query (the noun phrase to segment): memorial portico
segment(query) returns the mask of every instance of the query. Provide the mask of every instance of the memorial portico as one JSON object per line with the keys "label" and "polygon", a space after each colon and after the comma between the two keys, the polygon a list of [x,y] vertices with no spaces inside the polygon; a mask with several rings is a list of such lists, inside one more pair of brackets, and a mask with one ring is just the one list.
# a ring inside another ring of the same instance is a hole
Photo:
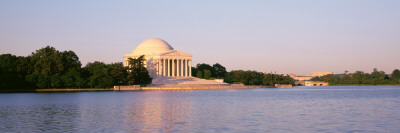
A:
{"label": "memorial portico", "polygon": [[126,54],[124,57],[124,66],[128,66],[128,58],[137,58],[144,54],[146,60],[145,65],[149,72],[149,74],[152,78],[161,77],[159,76],[168,77],[191,77],[191,67],[192,55],[178,50],[174,50],[168,43],[163,40],[157,38],[153,38],[144,41],[133,50],[132,54]]}

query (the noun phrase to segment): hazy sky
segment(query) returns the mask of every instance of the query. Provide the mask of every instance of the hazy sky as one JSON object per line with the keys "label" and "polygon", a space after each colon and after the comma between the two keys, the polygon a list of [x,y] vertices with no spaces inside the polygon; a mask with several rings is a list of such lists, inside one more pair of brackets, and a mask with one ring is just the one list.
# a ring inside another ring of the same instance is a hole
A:
{"label": "hazy sky", "polygon": [[193,65],[200,63],[214,64],[218,62],[230,70],[241,69],[268,72],[305,74],[320,71],[331,71],[335,73],[342,73],[346,70],[352,72],[359,70],[370,73],[374,67],[390,73],[395,69],[400,69],[400,0],[333,0],[329,1],[315,0],[277,0],[273,1],[265,0],[209,0],[182,0],[178,1],[168,0],[155,1],[151,0],[134,1],[130,0],[111,1],[53,0],[0,0],[0,54],[9,53],[20,56],[27,56],[36,50],[49,45],[61,51],[68,50],[75,51],[84,66],[87,62],[100,61],[107,63],[123,61],[123,55],[131,53],[141,42],[149,38],[160,38],[168,42],[174,49],[193,54]]}

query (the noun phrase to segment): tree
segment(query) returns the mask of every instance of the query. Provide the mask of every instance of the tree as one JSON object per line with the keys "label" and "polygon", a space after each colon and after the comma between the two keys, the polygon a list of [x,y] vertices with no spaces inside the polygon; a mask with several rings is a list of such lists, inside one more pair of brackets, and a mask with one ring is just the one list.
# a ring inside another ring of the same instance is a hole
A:
{"label": "tree", "polygon": [[393,83],[399,84],[400,82],[400,70],[399,69],[395,69],[392,73],[391,76],[391,80],[392,78]]}
{"label": "tree", "polygon": [[39,74],[41,74],[47,76],[53,75],[57,73],[63,74],[64,68],[62,61],[61,53],[53,47],[47,46],[47,47],[37,50],[31,54],[32,62],[34,63],[33,68],[34,73]]}
{"label": "tree", "polygon": [[371,74],[372,78],[376,80],[381,80],[385,79],[385,72],[383,71],[378,71],[377,68],[374,68],[372,73]]}
{"label": "tree", "polygon": [[73,75],[72,77],[70,74],[65,74],[67,75],[63,75],[61,78],[62,81],[67,88],[69,88],[74,85],[75,82],[74,81]]}
{"label": "tree", "polygon": [[21,65],[17,67],[18,70],[32,76],[25,78],[30,82],[36,81],[35,83],[38,87],[43,88],[47,88],[51,87],[55,88],[68,87],[68,88],[74,86],[76,81],[77,77],[76,75],[80,75],[79,73],[81,69],[81,64],[77,55],[72,51],[66,51],[60,52],[53,47],[47,46],[34,52],[27,58],[22,59],[20,63]]}
{"label": "tree", "polygon": [[353,82],[351,83],[356,84],[363,84],[363,79],[365,74],[363,74],[365,73],[361,71],[357,71],[351,75],[351,78]]}
{"label": "tree", "polygon": [[54,74],[56,75],[49,76],[50,80],[50,86],[53,88],[59,88],[63,86],[61,76],[58,74]]}
{"label": "tree", "polygon": [[0,55],[0,73],[12,73],[16,72],[16,69],[18,57],[14,56],[16,55],[7,54],[4,54]]}
{"label": "tree", "polygon": [[207,69],[205,69],[204,72],[204,77],[202,78],[206,79],[210,79],[211,77],[211,71]]}
{"label": "tree", "polygon": [[388,79],[388,77],[385,73],[384,71],[378,71],[377,68],[374,68],[373,72],[371,74],[372,79],[372,83],[373,85],[380,84],[385,84],[385,79]]}
{"label": "tree", "polygon": [[61,79],[65,87],[69,88],[72,87],[79,87],[84,86],[83,80],[82,79],[81,74],[78,70],[72,69],[65,74],[61,76]]}
{"label": "tree", "polygon": [[225,67],[221,65],[218,63],[217,63],[212,66],[215,72],[215,73],[214,77],[219,78],[223,78],[227,72]]}
{"label": "tree", "polygon": [[145,60],[144,55],[143,55],[137,58],[131,59],[133,58],[128,58],[128,67],[127,69],[129,70],[128,79],[128,84],[132,84],[136,85],[143,84],[150,84],[152,80],[152,79],[149,74],[147,69],[144,66],[144,62]]}
{"label": "tree", "polygon": [[232,74],[232,70],[231,72],[227,72],[224,77],[224,82],[229,83],[238,83],[238,82],[235,78],[233,72]]}
{"label": "tree", "polygon": [[196,65],[197,71],[201,71],[203,74],[202,78],[203,77],[204,79],[204,70],[206,70],[206,69],[210,71],[211,72],[211,76],[214,75],[215,75],[215,71],[214,71],[213,67],[208,64],[202,63],[203,64],[198,64]]}
{"label": "tree", "polygon": [[274,81],[275,83],[274,78],[274,74],[268,73],[269,74],[264,74],[263,81],[262,79],[263,85],[271,86],[274,86]]}
{"label": "tree", "polygon": [[84,68],[89,74],[87,85],[91,87],[91,88],[95,87],[96,88],[102,88],[111,87],[112,85],[112,79],[110,75],[109,74],[107,66],[102,62],[94,61],[96,62],[91,63],[89,62]]}
{"label": "tree", "polygon": [[31,86],[25,79],[26,74],[22,68],[19,66],[21,66],[21,62],[26,58],[22,57],[9,54],[4,54],[0,55],[0,89],[8,89],[6,90],[13,89],[22,89],[31,88]]}
{"label": "tree", "polygon": [[50,88],[51,84],[50,77],[46,75],[39,74],[37,78],[38,78],[36,85],[41,88]]}
{"label": "tree", "polygon": [[113,63],[108,65],[108,66],[110,69],[110,74],[113,79],[113,83],[114,85],[121,84],[126,84],[127,82],[127,78],[128,74],[127,69],[123,66],[122,62],[117,62],[119,63]]}
{"label": "tree", "polygon": [[82,88],[80,87],[85,86],[87,81],[85,79],[80,77],[81,76],[79,76],[75,77],[76,80],[75,84],[78,88]]}
{"label": "tree", "polygon": [[197,76],[198,71],[196,67],[191,67],[191,72],[193,73],[191,73],[194,77],[196,74],[196,78]]}
{"label": "tree", "polygon": [[201,71],[197,71],[196,76],[198,78],[203,78],[203,73]]}
{"label": "tree", "polygon": [[262,78],[264,77],[262,73],[254,71],[248,71],[238,70],[234,70],[232,71],[227,73],[225,78],[224,79],[225,82],[230,83],[242,83],[246,85],[261,85],[265,82],[270,82]]}
{"label": "tree", "polygon": [[81,62],[79,61],[79,57],[72,51],[64,51],[60,53],[61,55],[62,60],[62,64],[64,68],[63,72],[67,72],[71,70],[71,69],[76,70],[80,69],[81,67]]}

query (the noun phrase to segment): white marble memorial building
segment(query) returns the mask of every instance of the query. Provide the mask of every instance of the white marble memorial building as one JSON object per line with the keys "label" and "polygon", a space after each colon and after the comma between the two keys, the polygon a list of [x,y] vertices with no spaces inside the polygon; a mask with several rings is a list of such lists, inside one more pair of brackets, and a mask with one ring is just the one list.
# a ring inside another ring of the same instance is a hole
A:
{"label": "white marble memorial building", "polygon": [[149,74],[152,78],[156,78],[161,76],[164,77],[191,77],[191,67],[192,55],[178,50],[176,50],[163,40],[157,38],[153,38],[144,41],[133,50],[132,54],[128,54],[124,55],[124,66],[128,66],[128,58],[137,58],[142,55],[145,55],[145,65],[149,72]]}

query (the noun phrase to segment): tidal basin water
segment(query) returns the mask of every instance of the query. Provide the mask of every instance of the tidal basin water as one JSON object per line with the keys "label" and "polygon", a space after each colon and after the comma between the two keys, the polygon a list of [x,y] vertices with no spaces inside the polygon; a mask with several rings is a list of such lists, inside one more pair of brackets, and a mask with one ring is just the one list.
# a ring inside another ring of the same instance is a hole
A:
{"label": "tidal basin water", "polygon": [[286,89],[274,89],[270,88],[260,89],[237,89],[203,90],[150,91],[106,92],[42,93],[0,93],[0,132],[400,132],[400,86],[330,86],[328,87],[302,87]]}

